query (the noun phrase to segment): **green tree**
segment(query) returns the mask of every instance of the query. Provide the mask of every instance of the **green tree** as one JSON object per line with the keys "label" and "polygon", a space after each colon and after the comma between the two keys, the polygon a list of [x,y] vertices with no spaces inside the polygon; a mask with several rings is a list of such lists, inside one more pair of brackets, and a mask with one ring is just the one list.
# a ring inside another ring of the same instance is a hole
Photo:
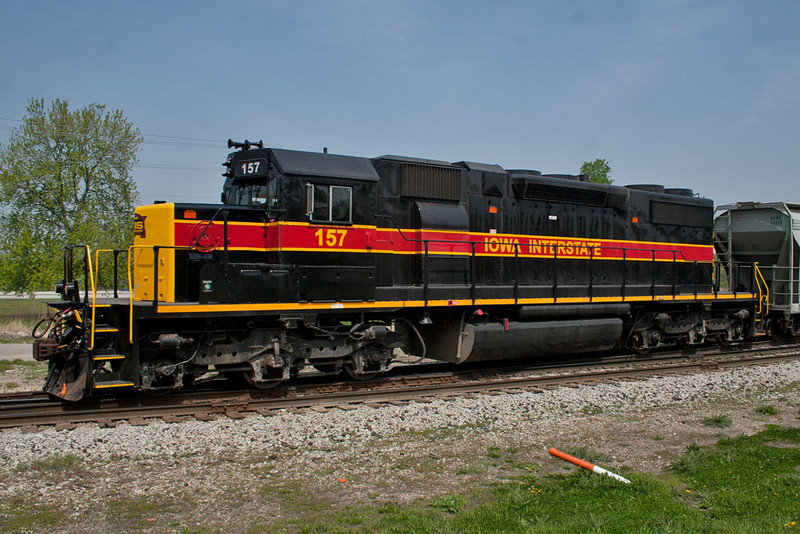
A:
{"label": "green tree", "polygon": [[0,145],[0,290],[32,292],[50,288],[62,275],[63,246],[70,244],[88,245],[93,248],[122,248],[132,241],[132,215],[139,195],[131,173],[142,138],[141,134],[120,110],[107,112],[105,106],[95,103],[71,112],[67,102],[56,99],[47,110],[44,100],[30,99],[21,125],[14,129],[6,146]]}
{"label": "green tree", "polygon": [[590,182],[605,184],[612,184],[614,180],[610,178],[611,168],[606,160],[598,158],[592,162],[584,162],[580,169],[580,173],[589,176]]}

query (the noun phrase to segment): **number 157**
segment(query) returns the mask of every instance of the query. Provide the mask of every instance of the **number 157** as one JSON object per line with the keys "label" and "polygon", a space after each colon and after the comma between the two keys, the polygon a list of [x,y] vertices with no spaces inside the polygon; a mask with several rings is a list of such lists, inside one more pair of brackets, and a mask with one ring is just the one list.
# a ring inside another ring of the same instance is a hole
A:
{"label": "number 157", "polygon": [[337,247],[343,246],[343,242],[347,231],[346,229],[318,229],[314,234],[318,239],[318,246]]}

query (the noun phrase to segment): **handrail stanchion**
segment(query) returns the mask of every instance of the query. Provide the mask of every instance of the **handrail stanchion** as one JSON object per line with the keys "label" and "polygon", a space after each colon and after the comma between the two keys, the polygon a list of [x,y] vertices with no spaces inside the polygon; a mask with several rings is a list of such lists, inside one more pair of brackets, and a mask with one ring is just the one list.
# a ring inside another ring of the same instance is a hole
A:
{"label": "handrail stanchion", "polygon": [[130,344],[133,344],[133,312],[134,290],[131,273],[133,267],[132,254],[133,248],[139,248],[135,245],[128,246],[127,259],[127,273],[129,296],[129,340]]}
{"label": "handrail stanchion", "polygon": [[679,274],[677,270],[677,254],[675,250],[673,250],[673,283],[672,285],[673,301],[676,300],[677,294],[677,287],[679,278]]}
{"label": "handrail stanchion", "polygon": [[158,259],[160,247],[156,245],[153,248],[154,255],[153,264],[154,273],[153,274],[153,300],[154,312],[158,312]]}
{"label": "handrail stanchion", "polygon": [[119,250],[114,250],[113,254],[114,264],[113,274],[114,282],[114,290],[113,294],[115,299],[118,298],[118,260]]}
{"label": "handrail stanchion", "polygon": [[713,264],[713,273],[712,271],[713,282],[712,287],[715,298],[717,298],[719,290],[720,282],[720,274],[721,276],[720,268],[720,264],[716,260]]}
{"label": "handrail stanchion", "polygon": [[429,245],[428,240],[424,240],[423,272],[423,294],[424,306],[428,306],[428,284],[429,286],[428,261]]}
{"label": "handrail stanchion", "polygon": [[558,270],[557,266],[558,254],[558,248],[557,244],[552,246],[553,252],[553,264],[552,262],[553,270],[553,291],[552,289],[553,297],[553,303],[556,304],[558,296],[557,290],[558,284]]}
{"label": "handrail stanchion", "polygon": [[656,250],[654,249],[652,250],[651,273],[651,294],[652,300],[655,300],[656,294]]}
{"label": "handrail stanchion", "polygon": [[593,300],[593,281],[594,259],[594,246],[589,246],[590,257],[589,260],[589,284],[588,288],[589,300],[590,304]]}
{"label": "handrail stanchion", "polygon": [[471,296],[471,301],[474,306],[476,299],[476,286],[475,265],[476,243],[473,241],[470,242],[471,247],[470,266],[470,274]]}
{"label": "handrail stanchion", "polygon": [[224,210],[223,213],[223,269],[224,277],[227,282],[228,279],[229,256],[228,245],[228,210]]}
{"label": "handrail stanchion", "polygon": [[88,244],[85,247],[85,254],[84,277],[84,306],[88,305],[88,298],[90,281],[94,282],[93,281],[92,276],[90,272],[91,268],[91,255]]}
{"label": "handrail stanchion", "polygon": [[622,249],[622,279],[621,294],[622,300],[624,303],[626,296],[627,271],[626,258],[627,254],[627,250],[624,246]]}
{"label": "handrail stanchion", "polygon": [[515,242],[515,250],[514,273],[514,287],[513,291],[514,297],[514,303],[517,304],[519,299],[518,293],[519,287],[519,252],[520,244]]}

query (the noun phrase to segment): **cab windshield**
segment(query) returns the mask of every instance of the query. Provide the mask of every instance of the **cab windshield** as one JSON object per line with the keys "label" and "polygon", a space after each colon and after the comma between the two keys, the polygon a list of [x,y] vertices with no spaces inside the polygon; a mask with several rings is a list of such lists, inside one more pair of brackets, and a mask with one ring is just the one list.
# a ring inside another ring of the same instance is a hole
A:
{"label": "cab windshield", "polygon": [[228,205],[264,207],[266,209],[278,209],[278,182],[277,177],[270,177],[266,184],[260,181],[257,183],[227,183],[224,189],[223,202]]}

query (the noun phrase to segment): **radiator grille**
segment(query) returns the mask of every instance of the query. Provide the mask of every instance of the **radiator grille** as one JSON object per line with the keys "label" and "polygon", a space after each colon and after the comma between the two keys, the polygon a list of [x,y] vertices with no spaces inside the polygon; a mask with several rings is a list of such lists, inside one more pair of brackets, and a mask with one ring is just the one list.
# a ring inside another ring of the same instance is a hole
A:
{"label": "radiator grille", "polygon": [[401,189],[402,196],[452,200],[461,200],[461,171],[457,168],[438,167],[411,163],[405,163],[402,168]]}
{"label": "radiator grille", "polygon": [[556,185],[530,182],[526,183],[522,197],[527,199],[547,202],[577,204],[592,206],[604,206],[607,195],[606,191],[601,191],[569,187],[561,187]]}
{"label": "radiator grille", "polygon": [[695,206],[664,202],[653,200],[651,207],[651,222],[655,224],[664,224],[688,226],[701,227],[711,227],[713,218],[713,208],[705,206]]}

